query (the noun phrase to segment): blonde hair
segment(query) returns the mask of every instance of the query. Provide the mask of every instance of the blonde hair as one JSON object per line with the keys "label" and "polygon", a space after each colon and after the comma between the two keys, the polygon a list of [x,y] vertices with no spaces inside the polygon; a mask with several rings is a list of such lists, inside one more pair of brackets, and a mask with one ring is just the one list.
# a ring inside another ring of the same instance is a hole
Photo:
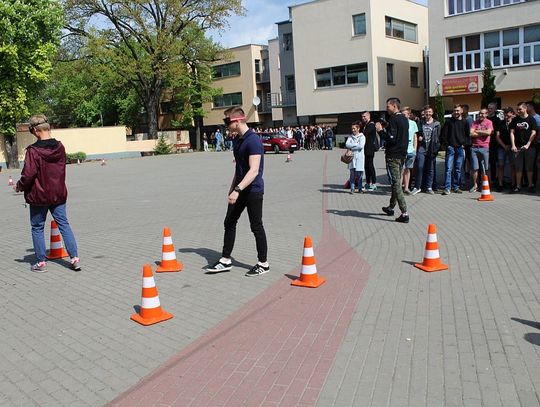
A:
{"label": "blonde hair", "polygon": [[50,124],[49,124],[47,116],[41,114],[39,115],[34,115],[30,117],[29,122],[29,126],[30,130],[37,129],[43,131],[49,131],[50,129]]}

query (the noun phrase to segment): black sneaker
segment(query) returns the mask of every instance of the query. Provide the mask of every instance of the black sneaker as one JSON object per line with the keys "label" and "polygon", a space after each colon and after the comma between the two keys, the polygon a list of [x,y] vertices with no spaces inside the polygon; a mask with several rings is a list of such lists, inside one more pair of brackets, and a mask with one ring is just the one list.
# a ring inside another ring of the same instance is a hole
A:
{"label": "black sneaker", "polygon": [[258,276],[266,273],[269,272],[270,267],[268,266],[266,266],[266,267],[259,264],[255,264],[248,272],[246,272],[245,276],[250,277],[254,276]]}
{"label": "black sneaker", "polygon": [[531,193],[535,193],[536,191],[536,189],[534,185],[532,185],[528,187],[528,192]]}
{"label": "black sneaker", "polygon": [[401,214],[398,218],[395,219],[396,222],[403,223],[409,223],[409,217],[410,216]]}
{"label": "black sneaker", "polygon": [[457,194],[461,194],[462,192],[462,190],[458,188],[454,188],[456,189],[453,189],[453,192]]}
{"label": "black sneaker", "polygon": [[497,185],[496,188],[496,192],[503,192],[503,188],[504,190],[503,186]]}
{"label": "black sneaker", "polygon": [[394,209],[393,209],[389,207],[382,207],[382,211],[387,215],[389,216],[393,216],[394,214]]}
{"label": "black sneaker", "polygon": [[229,272],[232,268],[232,262],[230,263],[224,263],[220,261],[218,261],[212,265],[205,268],[206,271],[212,273]]}

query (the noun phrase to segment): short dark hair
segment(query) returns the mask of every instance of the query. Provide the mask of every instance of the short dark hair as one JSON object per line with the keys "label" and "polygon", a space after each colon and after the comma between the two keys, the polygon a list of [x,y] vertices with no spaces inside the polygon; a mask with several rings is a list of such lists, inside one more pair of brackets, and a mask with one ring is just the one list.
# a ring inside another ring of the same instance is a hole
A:
{"label": "short dark hair", "polygon": [[536,104],[534,101],[528,101],[526,102],[527,106],[532,108],[532,110],[536,112],[537,105]]}
{"label": "short dark hair", "polygon": [[401,103],[401,102],[399,98],[395,97],[389,97],[386,102],[387,104],[391,104],[395,105],[399,110]]}
{"label": "short dark hair", "polygon": [[241,107],[237,106],[234,106],[229,108],[224,111],[224,115],[230,117],[239,117],[244,116],[245,118],[245,113],[243,109]]}
{"label": "short dark hair", "polygon": [[513,108],[512,107],[508,107],[503,110],[503,111],[505,115],[509,113],[515,114],[515,112]]}
{"label": "short dark hair", "polygon": [[422,110],[426,110],[429,109],[433,110],[433,108],[429,105],[425,105]]}
{"label": "short dark hair", "polygon": [[526,109],[527,107],[527,103],[522,101],[520,102],[518,102],[517,106],[519,107],[523,107],[523,105]]}

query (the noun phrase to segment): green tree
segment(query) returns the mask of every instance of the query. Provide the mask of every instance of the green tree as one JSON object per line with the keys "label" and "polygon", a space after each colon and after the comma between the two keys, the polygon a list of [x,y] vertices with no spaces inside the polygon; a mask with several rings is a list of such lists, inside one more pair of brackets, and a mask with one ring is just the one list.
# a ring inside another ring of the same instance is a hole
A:
{"label": "green tree", "polygon": [[435,110],[434,114],[436,118],[437,121],[439,121],[441,126],[444,124],[445,120],[445,111],[443,98],[440,92],[440,85],[437,85],[435,97]]}
{"label": "green tree", "polygon": [[147,116],[150,136],[156,137],[158,128],[158,111],[163,92],[176,76],[189,75],[189,69],[182,57],[190,40],[190,31],[198,29],[204,31],[210,28],[222,29],[229,15],[243,13],[240,0],[66,0],[66,10],[69,23],[68,28],[71,33],[86,40],[91,53],[91,57],[110,67],[130,85],[144,105]]}
{"label": "green tree", "polygon": [[59,43],[61,29],[63,22],[62,8],[56,0],[28,0],[22,1],[0,0],[0,131],[4,136],[4,142],[7,155],[7,160],[9,168],[19,168],[18,162],[16,136],[16,124],[29,116],[29,94],[38,93],[40,88],[50,75],[53,60]]}
{"label": "green tree", "polygon": [[484,68],[482,76],[483,78],[482,96],[481,107],[487,107],[489,103],[496,101],[496,94],[495,77],[493,74],[493,69],[490,60],[486,59]]}
{"label": "green tree", "polygon": [[162,155],[171,154],[172,152],[172,145],[167,142],[164,137],[165,136],[160,136],[156,145],[154,149],[154,153],[157,155]]}

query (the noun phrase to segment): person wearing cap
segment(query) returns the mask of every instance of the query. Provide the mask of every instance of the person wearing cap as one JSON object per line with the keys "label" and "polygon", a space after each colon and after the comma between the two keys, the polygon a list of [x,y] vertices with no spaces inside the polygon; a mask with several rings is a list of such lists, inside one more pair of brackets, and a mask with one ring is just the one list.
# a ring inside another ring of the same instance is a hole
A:
{"label": "person wearing cap", "polygon": [[31,271],[43,273],[47,271],[44,229],[47,213],[50,212],[57,224],[70,257],[71,268],[76,271],[81,270],[76,240],[68,221],[66,212],[67,190],[65,180],[66,152],[62,143],[51,137],[50,125],[45,115],[34,115],[29,120],[29,130],[38,140],[27,148],[21,177],[15,187],[16,192],[24,192],[25,201],[30,205],[30,218],[33,244],[36,258],[36,263],[31,266]]}
{"label": "person wearing cap", "polygon": [[205,269],[211,273],[218,273],[232,270],[232,261],[231,256],[235,241],[237,223],[243,211],[247,208],[250,226],[255,238],[258,261],[245,275],[249,277],[262,275],[270,270],[267,260],[267,241],[262,219],[264,186],[263,174],[264,164],[264,151],[262,143],[258,135],[247,126],[244,110],[239,107],[232,107],[225,111],[224,123],[232,134],[237,134],[233,142],[233,152],[235,159],[235,173],[228,194],[228,204],[226,216],[224,222],[224,241],[221,259]]}

